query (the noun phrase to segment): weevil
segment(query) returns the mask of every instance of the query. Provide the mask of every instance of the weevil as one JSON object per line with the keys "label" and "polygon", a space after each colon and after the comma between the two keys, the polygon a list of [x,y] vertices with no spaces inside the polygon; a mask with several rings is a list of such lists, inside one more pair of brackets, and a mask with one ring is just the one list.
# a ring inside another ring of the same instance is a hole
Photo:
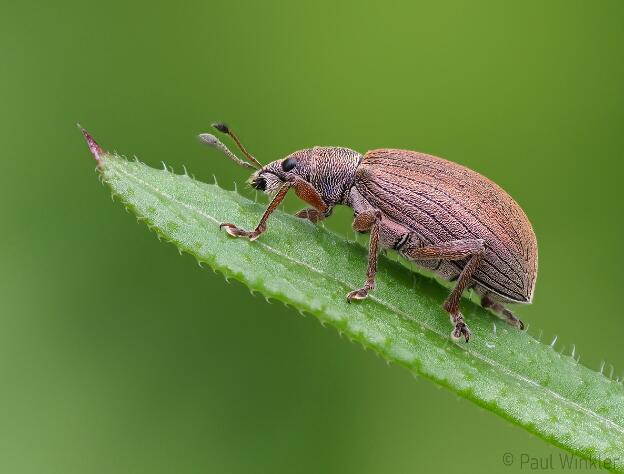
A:
{"label": "weevil", "polygon": [[298,151],[263,166],[249,153],[229,127],[221,122],[212,127],[231,137],[248,161],[240,159],[212,134],[200,134],[203,143],[216,147],[240,166],[255,170],[249,181],[252,187],[274,197],[254,230],[244,230],[232,223],[223,223],[220,227],[233,237],[242,237],[254,240],[267,230],[267,220],[292,187],[298,197],[311,206],[298,212],[296,216],[316,223],[329,217],[335,205],[347,205],[355,211],[352,227],[356,232],[370,233],[368,265],[364,286],[347,293],[347,302],[365,299],[375,286],[378,256],[380,249],[394,249],[403,257],[455,284],[442,306],[449,314],[453,327],[451,338],[469,340],[471,333],[460,310],[460,301],[464,291],[471,288],[481,297],[481,305],[520,329],[525,325],[504,305],[508,303],[532,303],[536,280],[538,259],[537,241],[530,222],[520,206],[501,187],[482,175],[461,165],[429,154],[399,149],[377,149],[361,154],[349,148],[319,146]]}

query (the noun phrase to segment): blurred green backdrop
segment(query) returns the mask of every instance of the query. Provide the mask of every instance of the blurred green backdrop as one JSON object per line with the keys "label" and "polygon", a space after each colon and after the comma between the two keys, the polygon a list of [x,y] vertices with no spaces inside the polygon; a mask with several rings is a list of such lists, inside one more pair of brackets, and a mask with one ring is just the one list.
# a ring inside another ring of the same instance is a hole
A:
{"label": "blurred green backdrop", "polygon": [[[624,102],[624,3],[616,1],[281,2],[64,1],[43,3],[4,2],[0,22],[0,134],[2,142],[0,316],[0,473],[393,472],[517,472],[520,466],[503,467],[502,454],[558,455],[558,450],[470,403],[394,367],[283,306],[252,296],[241,284],[231,284],[161,242],[111,199],[94,174],[94,164],[74,123],[81,121],[105,147],[136,156],[157,167],[163,159],[180,172],[183,164],[201,180],[217,180],[228,187],[247,178],[244,172],[194,140],[214,120],[227,120],[260,161],[268,161],[309,145],[345,145],[361,151],[384,146],[409,148],[440,155],[469,166],[494,179],[519,201],[533,222],[540,246],[540,271],[534,305],[517,309],[531,331],[549,342],[558,333],[557,348],[569,352],[573,343],[584,364],[597,369],[602,359],[615,366],[615,376],[623,376],[620,270],[624,263],[621,197]],[[344,233],[349,229],[349,212],[339,212],[328,225]],[[286,209],[301,207],[292,199]]]}

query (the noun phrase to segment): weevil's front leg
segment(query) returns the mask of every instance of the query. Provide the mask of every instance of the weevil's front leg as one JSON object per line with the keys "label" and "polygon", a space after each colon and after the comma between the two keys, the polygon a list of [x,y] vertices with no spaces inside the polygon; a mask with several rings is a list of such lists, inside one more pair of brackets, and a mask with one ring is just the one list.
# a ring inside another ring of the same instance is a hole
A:
{"label": "weevil's front leg", "polygon": [[291,182],[287,182],[282,185],[264,213],[260,221],[254,231],[246,231],[237,227],[235,224],[229,223],[222,223],[219,228],[224,228],[229,235],[236,237],[247,237],[252,241],[258,238],[258,236],[264,232],[267,228],[266,223],[270,215],[278,206],[284,198],[290,188],[293,184]]}
{"label": "weevil's front leg", "polygon": [[296,217],[307,219],[314,224],[323,220],[330,215],[332,210],[324,201],[322,197],[316,189],[311,184],[299,177],[293,177],[292,182],[298,197],[313,207],[311,208],[304,209],[296,213]]}
{"label": "weevil's front leg", "polygon": [[305,202],[311,205],[313,209],[305,209],[297,213],[296,216],[313,220],[309,217],[320,219],[320,216],[327,217],[331,213],[331,209],[325,202],[317,190],[310,183],[297,176],[293,176],[290,181],[294,187],[296,195]]}
{"label": "weevil's front leg", "polygon": [[311,223],[315,224],[319,222],[324,220],[331,215],[331,208],[326,212],[322,212],[314,208],[307,208],[299,211],[294,215],[300,218],[309,220]]}
{"label": "weevil's front leg", "polygon": [[370,290],[374,288],[375,284],[375,278],[377,270],[378,252],[380,225],[382,216],[380,210],[367,210],[357,215],[353,222],[352,229],[358,232],[365,232],[370,230],[369,255],[366,282],[362,288],[350,292],[347,296],[347,301],[358,300],[366,298]]}
{"label": "weevil's front leg", "polygon": [[450,315],[455,328],[451,335],[455,340],[464,337],[467,342],[470,337],[470,332],[459,309],[459,305],[462,294],[469,283],[474,272],[480,264],[485,254],[485,242],[480,239],[466,239],[446,242],[436,245],[403,249],[401,251],[407,258],[418,260],[441,260],[455,261],[468,259],[458,278],[455,286],[443,306]]}
{"label": "weevil's front leg", "polygon": [[311,184],[297,176],[294,176],[282,185],[264,213],[259,223],[254,231],[246,231],[237,227],[234,223],[222,223],[219,228],[224,228],[231,235],[235,237],[247,237],[252,241],[258,238],[266,229],[266,223],[270,215],[279,205],[286,195],[289,189],[293,186],[298,197],[312,205],[317,211],[325,216],[329,215],[331,210],[316,190]]}

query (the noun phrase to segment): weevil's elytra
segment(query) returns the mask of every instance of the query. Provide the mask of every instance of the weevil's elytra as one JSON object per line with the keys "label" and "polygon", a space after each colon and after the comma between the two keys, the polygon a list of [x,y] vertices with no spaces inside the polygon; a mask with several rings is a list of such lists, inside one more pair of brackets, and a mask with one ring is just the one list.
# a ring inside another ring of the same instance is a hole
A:
{"label": "weevil's elytra", "polygon": [[368,269],[364,286],[347,294],[347,301],[364,299],[374,287],[379,248],[394,248],[404,257],[450,281],[456,281],[455,286],[442,306],[450,314],[453,327],[452,338],[470,340],[470,331],[459,309],[462,292],[471,287],[481,296],[481,305],[521,329],[525,326],[504,304],[509,303],[531,303],[537,275],[538,252],[536,238],[531,225],[523,210],[503,189],[487,178],[461,165],[430,155],[407,150],[381,149],[370,151],[363,155],[351,149],[340,147],[317,147],[301,150],[263,166],[244,148],[235,134],[224,124],[215,124],[214,128],[232,137],[248,161],[242,161],[211,134],[200,134],[202,141],[218,148],[239,165],[256,169],[250,179],[251,186],[274,196],[254,231],[245,231],[230,223],[220,224],[230,235],[254,240],[265,231],[268,218],[291,189],[311,207],[300,211],[295,215],[315,223],[328,217],[335,205],[346,205],[354,210],[353,230],[370,233]]}

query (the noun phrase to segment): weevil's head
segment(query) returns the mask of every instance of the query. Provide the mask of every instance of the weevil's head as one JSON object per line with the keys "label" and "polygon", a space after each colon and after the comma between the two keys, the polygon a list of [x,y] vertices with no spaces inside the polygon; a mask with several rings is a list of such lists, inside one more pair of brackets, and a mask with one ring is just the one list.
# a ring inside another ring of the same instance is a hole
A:
{"label": "weevil's head", "polygon": [[212,126],[221,132],[229,135],[236,143],[248,161],[241,160],[213,135],[202,133],[199,137],[202,142],[219,149],[234,162],[240,166],[257,170],[250,177],[249,183],[252,187],[268,194],[275,194],[282,185],[294,177],[299,177],[313,186],[329,207],[341,203],[347,199],[349,192],[355,181],[355,171],[362,158],[360,154],[353,150],[341,147],[316,147],[297,151],[279,160],[263,165],[250,155],[240,142],[237,136],[224,123],[217,123]]}
{"label": "weevil's head", "polygon": [[353,186],[355,178],[355,171],[362,157],[359,153],[351,149],[340,147],[315,147],[297,151],[279,160],[274,161],[262,167],[252,174],[249,183],[254,188],[270,194],[274,193],[289,179],[296,176],[311,184],[329,206],[343,202],[348,196],[349,190]]}

